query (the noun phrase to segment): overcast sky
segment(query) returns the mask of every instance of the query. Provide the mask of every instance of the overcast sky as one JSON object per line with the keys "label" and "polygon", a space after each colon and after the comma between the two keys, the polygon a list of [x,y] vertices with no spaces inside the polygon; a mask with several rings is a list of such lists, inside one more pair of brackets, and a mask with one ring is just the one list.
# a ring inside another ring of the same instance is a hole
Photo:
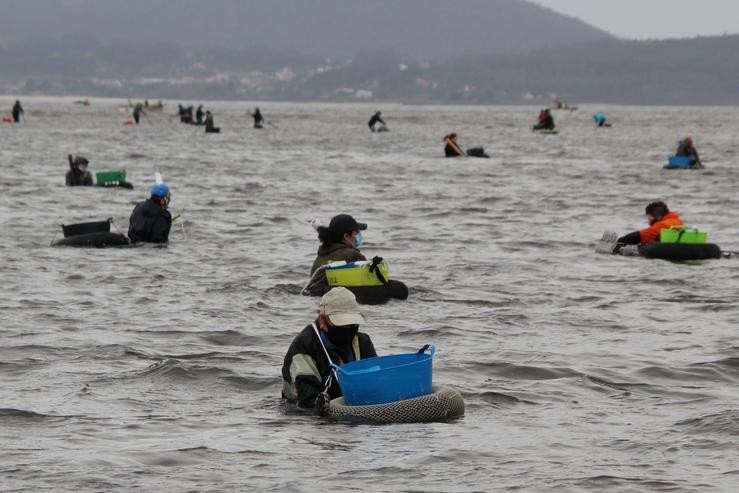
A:
{"label": "overcast sky", "polygon": [[577,17],[595,26],[605,30],[619,37],[628,38],[648,38],[691,37],[697,35],[739,34],[739,0],[529,0],[571,16]]}

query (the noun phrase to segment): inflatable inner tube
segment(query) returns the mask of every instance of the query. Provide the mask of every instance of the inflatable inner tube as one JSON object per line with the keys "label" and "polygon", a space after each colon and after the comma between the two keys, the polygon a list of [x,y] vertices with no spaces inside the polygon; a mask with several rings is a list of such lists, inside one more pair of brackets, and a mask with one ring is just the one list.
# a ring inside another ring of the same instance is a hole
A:
{"label": "inflatable inner tube", "polygon": [[106,232],[94,232],[78,235],[70,236],[53,241],[51,245],[54,246],[92,247],[97,247],[126,246],[130,244],[130,240],[124,235],[120,233]]}
{"label": "inflatable inner tube", "polygon": [[639,251],[642,256],[652,259],[660,259],[676,261],[700,260],[709,259],[718,259],[722,256],[720,248],[715,244],[710,243],[694,244],[653,242],[639,248]]}
{"label": "inflatable inner tube", "polygon": [[441,386],[434,386],[431,394],[415,398],[384,404],[353,406],[345,405],[343,397],[331,400],[329,404],[328,415],[337,418],[346,418],[377,423],[413,423],[448,420],[463,416],[465,411],[464,400],[458,391],[449,387]]}
{"label": "inflatable inner tube", "polygon": [[409,291],[407,286],[402,282],[395,280],[388,280],[386,284],[377,286],[347,286],[345,287],[354,293],[359,303],[364,304],[379,304],[384,303],[392,299],[404,300],[408,298]]}

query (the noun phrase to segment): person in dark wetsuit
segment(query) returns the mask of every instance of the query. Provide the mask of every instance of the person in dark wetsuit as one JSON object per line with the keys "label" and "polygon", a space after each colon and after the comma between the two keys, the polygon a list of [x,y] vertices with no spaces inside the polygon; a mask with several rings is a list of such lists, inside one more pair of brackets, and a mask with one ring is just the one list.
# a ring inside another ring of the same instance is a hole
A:
{"label": "person in dark wetsuit", "polygon": [[678,148],[676,152],[676,156],[689,157],[691,165],[690,163],[691,168],[703,168],[700,158],[694,146],[692,137],[688,136],[681,140],[678,144]]}
{"label": "person in dark wetsuit", "polygon": [[445,157],[458,157],[465,156],[465,153],[458,144],[457,141],[458,136],[457,133],[452,133],[444,136],[445,150]]}
{"label": "person in dark wetsuit", "polygon": [[371,131],[373,132],[377,131],[375,127],[377,123],[381,123],[382,125],[386,125],[386,123],[382,120],[380,111],[377,111],[371,118],[368,123],[368,125]]}
{"label": "person in dark wetsuit", "polygon": [[12,116],[13,120],[16,124],[20,122],[20,115],[25,113],[21,105],[19,100],[16,100],[14,105],[12,109]]}
{"label": "person in dark wetsuit", "polygon": [[259,108],[256,108],[254,113],[250,116],[252,116],[254,120],[254,127],[255,129],[259,129],[263,128],[264,120]]}
{"label": "person in dark wetsuit", "polygon": [[150,192],[150,198],[136,205],[129,219],[129,227],[128,236],[132,242],[167,243],[172,223],[172,217],[169,211],[167,210],[171,197],[170,191],[168,185],[161,183],[152,186]]}
{"label": "person in dark wetsuit", "polygon": [[89,162],[85,157],[78,156],[73,160],[71,155],[69,156],[70,170],[66,172],[65,183],[68,186],[93,186],[93,180],[92,173],[87,170]]}
{"label": "person in dark wetsuit", "polygon": [[140,115],[142,114],[146,115],[146,114],[141,103],[137,103],[134,107],[133,114],[133,118],[136,124],[139,124],[140,120]]}
{"label": "person in dark wetsuit", "polygon": [[545,108],[542,115],[540,112],[539,118],[539,122],[535,125],[534,124],[533,130],[555,130],[555,125],[554,120],[550,110]]}
{"label": "person in dark wetsuit", "polygon": [[214,122],[213,115],[210,111],[206,111],[205,124],[205,132],[208,133],[220,133],[220,128],[214,126]]}
{"label": "person in dark wetsuit", "polygon": [[195,119],[196,117],[195,124],[198,125],[203,125],[203,116],[204,118],[203,104],[199,105],[195,114]]}

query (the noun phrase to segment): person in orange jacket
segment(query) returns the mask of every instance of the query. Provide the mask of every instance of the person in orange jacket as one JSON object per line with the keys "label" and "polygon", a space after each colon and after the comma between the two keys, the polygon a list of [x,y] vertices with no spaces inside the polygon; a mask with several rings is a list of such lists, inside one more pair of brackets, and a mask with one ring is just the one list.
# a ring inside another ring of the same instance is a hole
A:
{"label": "person in orange jacket", "polygon": [[657,201],[648,204],[645,211],[649,223],[649,227],[628,234],[621,237],[617,240],[617,244],[630,245],[645,245],[655,241],[659,241],[661,230],[673,226],[683,226],[682,221],[677,213],[669,210],[666,204],[661,201]]}

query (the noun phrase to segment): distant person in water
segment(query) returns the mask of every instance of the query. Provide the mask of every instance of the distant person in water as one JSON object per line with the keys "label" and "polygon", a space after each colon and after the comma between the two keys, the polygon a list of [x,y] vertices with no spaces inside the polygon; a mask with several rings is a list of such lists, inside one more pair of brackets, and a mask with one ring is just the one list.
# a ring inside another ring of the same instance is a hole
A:
{"label": "distant person in water", "polygon": [[203,123],[204,112],[203,110],[203,106],[202,104],[198,106],[198,107],[195,114],[196,119],[195,122],[196,125],[202,125]]}
{"label": "distant person in water", "polygon": [[371,131],[374,132],[378,130],[378,128],[376,128],[377,123],[382,123],[383,127],[387,124],[382,120],[381,116],[381,112],[377,111],[370,119],[368,123],[368,125]]}
{"label": "distant person in water", "polygon": [[205,120],[205,133],[220,133],[220,127],[215,127],[213,115],[210,111],[206,111]]}
{"label": "distant person in water", "polygon": [[16,100],[12,109],[12,116],[13,120],[16,124],[20,122],[20,115],[24,113],[24,111],[19,100]]}
{"label": "distant person in water", "polygon": [[700,158],[694,146],[692,137],[688,136],[682,140],[678,143],[678,147],[676,152],[676,156],[686,157],[690,157],[690,166],[694,168],[703,168]]}
{"label": "distant person in water", "polygon": [[143,106],[141,103],[137,103],[134,107],[133,113],[133,117],[136,124],[139,124],[140,120],[140,115],[142,114],[146,115],[146,113],[143,108]]}
{"label": "distant person in water", "polygon": [[259,129],[263,128],[264,120],[259,108],[255,108],[255,112],[250,115],[253,117],[254,123],[254,128]]}
{"label": "distant person in water", "polygon": [[171,199],[171,195],[168,185],[163,183],[153,185],[150,190],[150,198],[136,205],[129,219],[129,227],[128,236],[132,242],[167,243],[172,223],[172,217],[170,213],[167,209]]}
{"label": "distant person in water", "polygon": [[93,180],[92,173],[88,170],[89,162],[85,157],[79,156],[73,159],[71,155],[69,157],[70,170],[66,173],[65,180],[65,184],[68,186],[93,186]]}
{"label": "distant person in water", "polygon": [[555,125],[554,120],[550,110],[545,108],[540,114],[538,124],[534,125],[533,130],[555,130]]}
{"label": "distant person in water", "polygon": [[445,157],[458,157],[465,156],[465,153],[457,143],[458,133],[450,133],[444,137],[445,149]]}
{"label": "distant person in water", "polygon": [[603,112],[599,112],[594,115],[594,119],[597,126],[600,127],[605,127],[606,125],[606,116]]}
{"label": "distant person in water", "polygon": [[660,240],[660,230],[674,226],[683,226],[682,220],[676,212],[671,212],[663,201],[656,201],[647,205],[645,211],[649,227],[630,233],[619,238],[616,243],[623,245],[644,245]]}
{"label": "distant person in water", "polygon": [[184,123],[191,124],[193,121],[193,106],[184,106],[180,104],[178,106],[179,110],[179,114],[181,122]]}

